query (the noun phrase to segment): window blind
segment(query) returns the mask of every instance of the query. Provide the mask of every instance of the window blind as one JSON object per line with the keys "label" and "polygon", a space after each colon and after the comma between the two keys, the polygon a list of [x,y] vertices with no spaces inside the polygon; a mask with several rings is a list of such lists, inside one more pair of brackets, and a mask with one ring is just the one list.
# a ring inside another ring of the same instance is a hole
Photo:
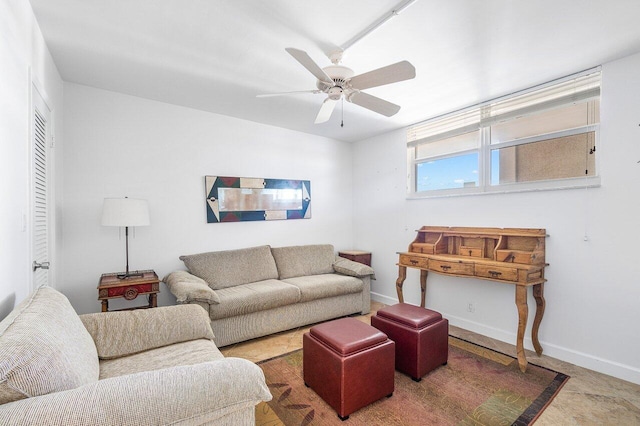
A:
{"label": "window blind", "polygon": [[600,93],[600,84],[601,74],[600,67],[593,69],[542,85],[495,99],[455,112],[434,118],[407,128],[407,145],[410,147],[472,131],[476,129],[524,115],[553,108],[571,103],[584,101],[598,97]]}

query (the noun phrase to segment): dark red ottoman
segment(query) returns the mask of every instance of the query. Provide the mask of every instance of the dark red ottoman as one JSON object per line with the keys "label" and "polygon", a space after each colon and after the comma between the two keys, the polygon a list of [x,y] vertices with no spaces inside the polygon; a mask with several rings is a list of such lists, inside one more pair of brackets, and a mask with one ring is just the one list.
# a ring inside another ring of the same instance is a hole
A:
{"label": "dark red ottoman", "polygon": [[400,303],[379,310],[371,318],[371,325],[384,333],[396,343],[396,369],[412,377],[413,381],[420,381],[423,376],[439,366],[448,363],[448,320],[443,318],[440,313],[417,306],[404,303]]}
{"label": "dark red ottoman", "polygon": [[386,396],[391,396],[394,390],[395,344],[383,333],[367,324],[353,318],[343,318],[312,327],[309,332],[303,335],[303,376],[305,384],[315,391],[319,396],[335,410],[343,421],[352,413]]}

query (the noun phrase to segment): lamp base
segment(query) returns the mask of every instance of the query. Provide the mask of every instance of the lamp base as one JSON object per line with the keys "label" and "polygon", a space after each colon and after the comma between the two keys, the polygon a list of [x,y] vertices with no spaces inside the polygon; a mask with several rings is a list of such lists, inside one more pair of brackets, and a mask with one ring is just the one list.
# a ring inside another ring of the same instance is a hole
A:
{"label": "lamp base", "polygon": [[130,272],[128,271],[124,273],[119,273],[115,276],[119,279],[129,279],[134,278],[141,277],[145,274],[144,273],[140,271],[132,271]]}

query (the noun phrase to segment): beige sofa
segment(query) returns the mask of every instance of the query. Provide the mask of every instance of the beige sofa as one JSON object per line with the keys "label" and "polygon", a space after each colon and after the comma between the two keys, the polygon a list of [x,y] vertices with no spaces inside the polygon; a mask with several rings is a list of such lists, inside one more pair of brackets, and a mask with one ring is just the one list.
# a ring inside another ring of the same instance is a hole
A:
{"label": "beige sofa", "polygon": [[271,399],[261,369],[250,361],[234,358],[224,358],[214,343],[208,316],[197,306],[175,306],[142,310],[103,313],[78,316],[65,296],[50,287],[41,287],[12,311],[0,324],[0,425],[195,425],[210,424],[255,426],[255,404]]}
{"label": "beige sofa", "polygon": [[366,314],[370,309],[370,281],[374,271],[368,266],[336,256],[332,245],[310,245],[273,248],[267,245],[243,249],[204,253],[180,257],[189,271],[175,271],[163,279],[180,304],[197,304],[203,307],[210,317],[216,343],[219,347],[297,327],[357,313]]}

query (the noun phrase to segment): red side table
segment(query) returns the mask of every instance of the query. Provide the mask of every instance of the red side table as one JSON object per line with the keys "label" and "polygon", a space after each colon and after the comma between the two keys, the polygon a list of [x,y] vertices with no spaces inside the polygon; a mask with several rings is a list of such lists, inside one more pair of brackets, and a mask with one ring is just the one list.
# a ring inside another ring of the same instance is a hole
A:
{"label": "red side table", "polygon": [[362,251],[356,250],[351,250],[349,251],[341,251],[337,254],[341,257],[370,266],[371,266],[371,252]]}
{"label": "red side table", "polygon": [[102,303],[102,312],[109,312],[108,303],[110,299],[119,298],[123,298],[127,300],[134,300],[140,295],[148,295],[148,305],[124,309],[153,308],[157,306],[157,293],[159,293],[159,280],[157,274],[153,270],[133,271],[142,275],[141,276],[122,278],[118,278],[118,273],[112,273],[102,274],[98,287],[99,299]]}

